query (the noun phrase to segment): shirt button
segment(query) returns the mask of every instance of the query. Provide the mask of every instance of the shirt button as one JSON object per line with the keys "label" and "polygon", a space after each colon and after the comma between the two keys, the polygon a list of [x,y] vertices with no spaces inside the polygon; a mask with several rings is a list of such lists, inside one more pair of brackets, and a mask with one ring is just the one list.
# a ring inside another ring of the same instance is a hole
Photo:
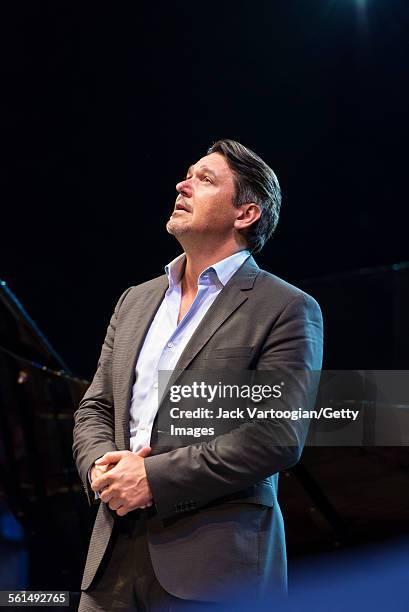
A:
{"label": "shirt button", "polygon": [[154,389],[158,389],[158,383],[154,383],[153,387]]}
{"label": "shirt button", "polygon": [[171,342],[168,342],[167,345],[169,348],[173,348],[174,346],[175,345]]}

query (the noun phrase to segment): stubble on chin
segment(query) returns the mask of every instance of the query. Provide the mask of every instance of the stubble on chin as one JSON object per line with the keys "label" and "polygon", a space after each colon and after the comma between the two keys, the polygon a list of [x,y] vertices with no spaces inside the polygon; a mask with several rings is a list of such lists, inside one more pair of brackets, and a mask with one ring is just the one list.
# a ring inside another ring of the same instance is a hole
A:
{"label": "stubble on chin", "polygon": [[175,219],[170,218],[166,224],[166,229],[169,234],[176,236],[184,233],[184,229],[182,224]]}
{"label": "stubble on chin", "polygon": [[171,219],[167,221],[166,225],[166,229],[168,233],[173,235],[174,233],[174,224],[172,219]]}

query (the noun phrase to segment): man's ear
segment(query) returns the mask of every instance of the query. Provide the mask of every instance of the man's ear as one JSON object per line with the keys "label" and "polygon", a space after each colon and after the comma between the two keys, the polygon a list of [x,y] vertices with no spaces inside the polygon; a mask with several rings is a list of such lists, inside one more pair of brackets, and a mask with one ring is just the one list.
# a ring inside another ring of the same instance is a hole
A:
{"label": "man's ear", "polygon": [[242,205],[237,209],[238,213],[234,223],[234,228],[237,230],[244,230],[254,223],[260,218],[261,214],[261,208],[259,204],[253,203],[247,203]]}

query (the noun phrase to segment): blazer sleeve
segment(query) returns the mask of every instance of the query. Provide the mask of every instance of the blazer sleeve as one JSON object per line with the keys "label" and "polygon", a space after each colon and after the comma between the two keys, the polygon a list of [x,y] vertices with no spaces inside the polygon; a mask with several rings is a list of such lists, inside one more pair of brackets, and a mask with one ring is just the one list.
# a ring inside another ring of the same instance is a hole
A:
{"label": "blazer sleeve", "polygon": [[89,505],[96,501],[97,497],[91,488],[88,476],[89,471],[96,459],[108,452],[117,450],[114,439],[114,409],[112,383],[112,353],[116,327],[120,308],[127,294],[132,288],[128,288],[121,296],[109,323],[94,378],[74,414],[73,445],[73,456],[86,493]]}
{"label": "blazer sleeve", "polygon": [[[296,464],[300,457],[308,431],[308,420],[260,419],[247,422],[226,434],[218,436],[208,442],[202,442],[145,458],[146,471],[159,517],[164,518],[174,515],[177,506],[188,501],[198,508],[226,495],[240,491],[279,471],[287,469]],[[268,334],[255,369],[271,371],[278,369],[288,371],[319,371],[322,365],[323,325],[320,307],[312,297],[302,292],[289,302]],[[292,399],[302,405],[305,391],[301,384]]]}

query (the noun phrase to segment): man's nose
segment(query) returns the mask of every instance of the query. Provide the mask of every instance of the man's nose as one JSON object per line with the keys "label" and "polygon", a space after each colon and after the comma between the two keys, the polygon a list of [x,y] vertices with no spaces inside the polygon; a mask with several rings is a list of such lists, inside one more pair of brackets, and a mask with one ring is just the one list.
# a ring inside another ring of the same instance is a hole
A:
{"label": "man's nose", "polygon": [[190,183],[190,179],[186,179],[176,184],[176,191],[180,194],[186,197],[191,197],[192,193],[192,189]]}

